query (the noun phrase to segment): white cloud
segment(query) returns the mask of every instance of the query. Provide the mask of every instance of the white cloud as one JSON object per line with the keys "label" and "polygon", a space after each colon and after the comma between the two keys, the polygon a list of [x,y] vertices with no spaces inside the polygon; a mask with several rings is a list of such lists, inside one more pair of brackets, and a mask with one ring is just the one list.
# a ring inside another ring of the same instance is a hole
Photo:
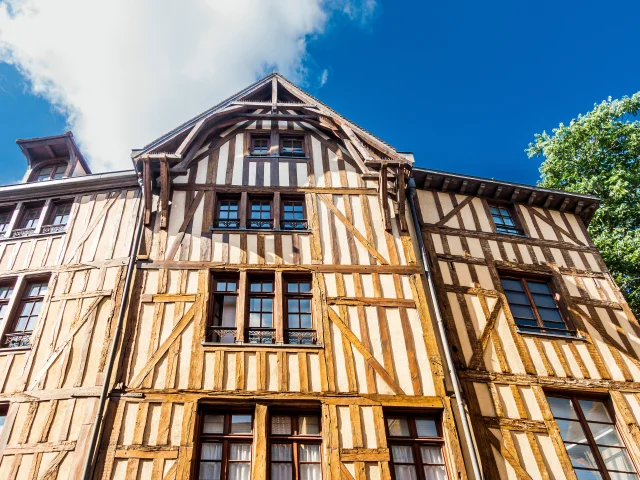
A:
{"label": "white cloud", "polygon": [[130,168],[130,149],[140,147],[249,84],[273,67],[293,80],[303,81],[307,39],[323,33],[334,11],[343,12],[355,20],[365,20],[375,6],[375,0],[107,0],[0,0],[0,60],[15,65],[30,82],[33,92],[43,96],[67,116],[69,125],[95,170]]}
{"label": "white cloud", "polygon": [[327,69],[324,69],[321,75],[320,81],[320,85],[321,87],[325,85],[328,80],[328,77],[329,73]]}

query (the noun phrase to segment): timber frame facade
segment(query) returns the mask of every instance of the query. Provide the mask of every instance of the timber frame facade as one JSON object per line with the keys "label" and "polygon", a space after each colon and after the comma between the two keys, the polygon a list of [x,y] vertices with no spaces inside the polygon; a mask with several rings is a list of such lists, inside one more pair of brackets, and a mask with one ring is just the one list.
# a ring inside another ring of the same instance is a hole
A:
{"label": "timber frame facade", "polygon": [[22,184],[0,187],[0,358],[1,478],[192,479],[405,480],[639,478],[640,464],[640,328],[585,230],[599,202],[593,197],[413,167],[413,156],[399,151],[343,117],[278,74],[271,74],[132,154],[134,171],[92,175],[70,134],[18,142],[30,165]]}

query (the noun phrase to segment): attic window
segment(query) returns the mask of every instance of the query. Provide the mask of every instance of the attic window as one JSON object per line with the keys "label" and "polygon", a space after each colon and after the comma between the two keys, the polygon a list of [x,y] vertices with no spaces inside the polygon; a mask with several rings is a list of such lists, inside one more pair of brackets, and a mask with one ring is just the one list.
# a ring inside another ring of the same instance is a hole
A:
{"label": "attic window", "polygon": [[300,157],[304,156],[304,144],[302,136],[288,136],[286,137],[282,137],[281,141],[280,150],[280,154],[283,156]]}
{"label": "attic window", "polygon": [[270,147],[270,140],[268,136],[252,136],[251,155],[268,155]]}
{"label": "attic window", "polygon": [[67,168],[67,164],[56,164],[44,166],[37,170],[32,177],[32,182],[38,182],[50,180],[55,180],[63,178]]}

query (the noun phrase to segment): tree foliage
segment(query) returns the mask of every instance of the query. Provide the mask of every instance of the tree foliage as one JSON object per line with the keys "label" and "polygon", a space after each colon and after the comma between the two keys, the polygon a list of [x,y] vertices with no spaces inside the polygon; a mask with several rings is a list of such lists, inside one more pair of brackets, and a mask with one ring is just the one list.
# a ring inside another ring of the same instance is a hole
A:
{"label": "tree foliage", "polygon": [[595,195],[601,199],[601,204],[589,226],[589,230],[608,267],[627,299],[634,313],[640,318],[640,117],[640,91],[632,96],[616,100],[609,99],[595,105],[593,110],[571,121],[569,125],[560,124],[550,136],[547,132],[535,135],[535,142],[531,143],[526,151],[529,157],[545,157],[540,169],[541,177],[540,185],[544,187]]}

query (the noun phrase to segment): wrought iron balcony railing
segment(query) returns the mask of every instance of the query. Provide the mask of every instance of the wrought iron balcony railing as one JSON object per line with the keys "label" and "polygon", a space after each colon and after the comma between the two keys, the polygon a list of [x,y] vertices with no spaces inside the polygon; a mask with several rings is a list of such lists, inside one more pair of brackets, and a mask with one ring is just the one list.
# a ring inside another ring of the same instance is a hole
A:
{"label": "wrought iron balcony railing", "polygon": [[240,220],[238,219],[216,219],[214,222],[214,227],[217,228],[238,229],[240,226]]}
{"label": "wrought iron balcony railing", "polygon": [[275,342],[275,328],[249,328],[247,332],[248,343],[271,344]]}
{"label": "wrought iron balcony railing", "polygon": [[34,228],[23,228],[21,229],[14,229],[11,234],[12,239],[13,238],[19,238],[26,237],[30,236],[34,234],[36,229]]}
{"label": "wrought iron balcony railing", "polygon": [[308,345],[312,345],[316,343],[317,339],[317,335],[315,330],[311,329],[289,329],[285,331],[285,342],[289,344]]}
{"label": "wrought iron balcony railing", "polygon": [[31,338],[31,332],[22,332],[18,333],[9,333],[5,334],[4,343],[4,348],[28,347],[31,346],[30,340]]}
{"label": "wrought iron balcony railing", "polygon": [[217,343],[235,343],[237,330],[235,327],[210,326],[208,329],[207,341]]}
{"label": "wrought iron balcony railing", "polygon": [[66,231],[66,224],[62,225],[47,225],[42,227],[41,233],[46,234],[62,233]]}
{"label": "wrought iron balcony railing", "polygon": [[250,219],[248,220],[247,221],[247,228],[254,229],[273,229],[273,220],[271,219]]}
{"label": "wrought iron balcony railing", "polygon": [[281,220],[281,229],[286,230],[304,230],[308,229],[308,220]]}

